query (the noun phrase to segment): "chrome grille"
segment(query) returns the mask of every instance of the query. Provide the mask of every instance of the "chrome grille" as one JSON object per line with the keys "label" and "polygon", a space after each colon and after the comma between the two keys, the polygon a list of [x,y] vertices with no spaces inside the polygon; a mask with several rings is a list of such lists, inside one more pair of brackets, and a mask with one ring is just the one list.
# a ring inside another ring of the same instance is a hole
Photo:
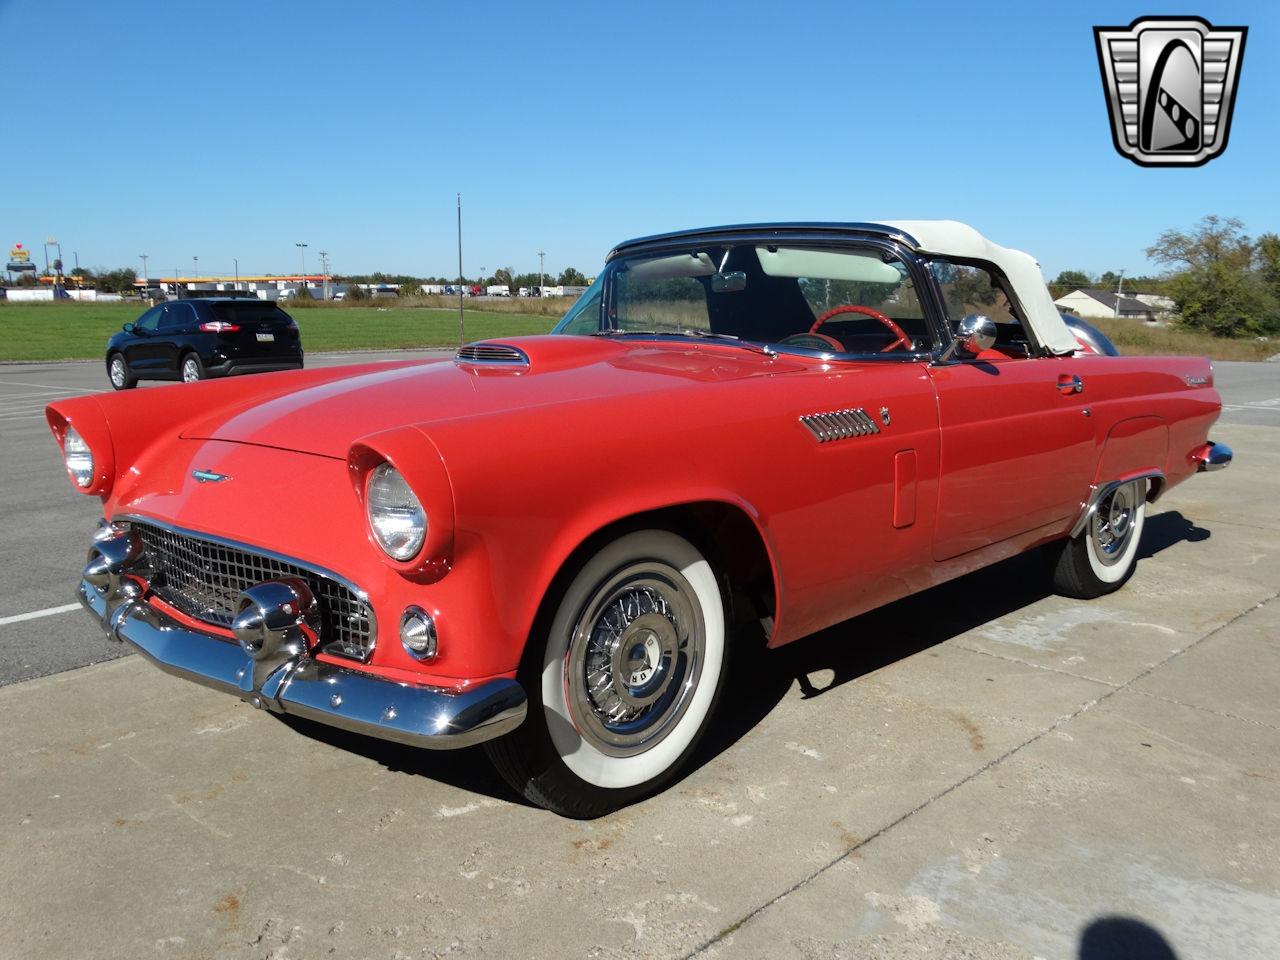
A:
{"label": "chrome grille", "polygon": [[372,608],[354,589],[335,579],[280,558],[138,520],[128,521],[143,541],[151,588],[162,600],[194,619],[229,629],[243,590],[263,581],[284,576],[299,577],[309,584],[321,610],[320,646],[323,651],[365,661],[371,653],[377,636]]}
{"label": "chrome grille", "polygon": [[881,428],[862,408],[806,415],[799,417],[801,423],[822,443],[858,436],[866,436],[879,433]]}
{"label": "chrome grille", "polygon": [[498,343],[481,342],[464,345],[456,352],[456,359],[460,362],[505,364],[529,366],[529,357],[525,352],[514,346]]}

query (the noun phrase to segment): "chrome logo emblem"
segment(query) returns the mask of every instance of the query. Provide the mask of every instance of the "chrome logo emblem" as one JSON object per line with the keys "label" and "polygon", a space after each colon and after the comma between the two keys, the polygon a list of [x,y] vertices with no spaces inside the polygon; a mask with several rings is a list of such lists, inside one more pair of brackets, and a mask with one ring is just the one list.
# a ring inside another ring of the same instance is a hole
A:
{"label": "chrome logo emblem", "polygon": [[1142,166],[1199,166],[1222,153],[1226,148],[1248,27],[1215,27],[1199,17],[1148,17],[1135,20],[1127,27],[1094,27],[1094,32],[1115,147],[1120,154]]}
{"label": "chrome logo emblem", "polygon": [[219,483],[231,479],[228,475],[224,475],[213,471],[205,470],[196,470],[190,475],[200,483]]}

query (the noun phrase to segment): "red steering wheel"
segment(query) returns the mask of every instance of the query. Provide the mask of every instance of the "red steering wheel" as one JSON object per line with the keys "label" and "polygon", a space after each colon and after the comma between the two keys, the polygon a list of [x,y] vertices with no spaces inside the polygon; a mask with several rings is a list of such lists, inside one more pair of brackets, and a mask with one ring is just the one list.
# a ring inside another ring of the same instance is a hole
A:
{"label": "red steering wheel", "polygon": [[888,352],[899,346],[909,351],[912,347],[912,342],[899,325],[890,318],[871,308],[859,305],[843,305],[831,309],[819,316],[811,327],[809,332],[816,335],[820,327],[827,321],[833,317],[844,313],[855,313],[869,316],[877,320],[883,325],[895,336],[895,340],[883,348],[880,352]]}

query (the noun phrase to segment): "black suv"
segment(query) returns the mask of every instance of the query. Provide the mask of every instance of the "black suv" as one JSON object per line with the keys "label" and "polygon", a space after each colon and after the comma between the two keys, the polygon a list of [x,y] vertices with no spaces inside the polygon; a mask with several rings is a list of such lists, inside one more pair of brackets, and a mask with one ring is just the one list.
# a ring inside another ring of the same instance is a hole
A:
{"label": "black suv", "polygon": [[116,390],[132,388],[141,379],[194,381],[216,376],[303,368],[303,353],[298,327],[291,317],[270,301],[227,298],[194,298],[164,303],[154,307],[111,337],[107,344],[106,364],[109,381]]}

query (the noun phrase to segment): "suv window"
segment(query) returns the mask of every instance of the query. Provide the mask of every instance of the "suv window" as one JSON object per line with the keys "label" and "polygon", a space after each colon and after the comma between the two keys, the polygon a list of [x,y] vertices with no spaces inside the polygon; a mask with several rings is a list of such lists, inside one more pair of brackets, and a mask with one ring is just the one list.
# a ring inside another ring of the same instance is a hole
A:
{"label": "suv window", "polygon": [[189,304],[173,303],[164,306],[162,315],[160,319],[159,329],[164,332],[174,332],[191,325],[193,321],[192,309]]}
{"label": "suv window", "polygon": [[949,326],[953,333],[962,317],[974,313],[987,315],[997,324],[997,347],[1023,355],[1031,353],[1031,345],[1020,309],[1009,293],[1007,282],[1001,275],[980,265],[967,264],[941,259],[933,259],[930,264],[930,271],[940,288]]}
{"label": "suv window", "polygon": [[142,315],[135,323],[135,327],[150,333],[156,332],[164,305],[154,307]]}
{"label": "suv window", "polygon": [[291,321],[290,316],[270,301],[242,300],[213,302],[209,307],[217,320],[238,323],[263,322],[287,323]]}

